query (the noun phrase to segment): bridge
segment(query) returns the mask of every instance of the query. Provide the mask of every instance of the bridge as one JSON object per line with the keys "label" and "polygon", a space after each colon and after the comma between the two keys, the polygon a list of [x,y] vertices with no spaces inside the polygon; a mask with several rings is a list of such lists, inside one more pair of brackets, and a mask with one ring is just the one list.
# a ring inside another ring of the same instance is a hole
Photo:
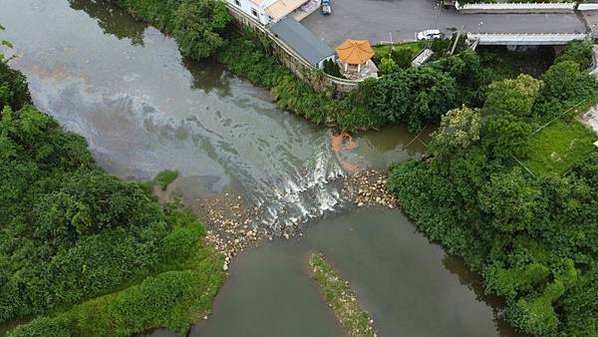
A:
{"label": "bridge", "polygon": [[473,41],[477,41],[477,45],[498,45],[521,46],[556,45],[565,45],[574,40],[583,40],[589,37],[589,34],[585,33],[468,33],[467,36],[468,40]]}

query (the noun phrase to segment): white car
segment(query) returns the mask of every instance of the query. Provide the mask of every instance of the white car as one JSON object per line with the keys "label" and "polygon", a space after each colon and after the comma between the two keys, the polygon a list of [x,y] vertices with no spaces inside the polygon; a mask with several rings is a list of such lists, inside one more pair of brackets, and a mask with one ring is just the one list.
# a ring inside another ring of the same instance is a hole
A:
{"label": "white car", "polygon": [[436,29],[432,30],[425,30],[418,33],[416,35],[417,40],[430,40],[439,39],[442,37],[440,31]]}

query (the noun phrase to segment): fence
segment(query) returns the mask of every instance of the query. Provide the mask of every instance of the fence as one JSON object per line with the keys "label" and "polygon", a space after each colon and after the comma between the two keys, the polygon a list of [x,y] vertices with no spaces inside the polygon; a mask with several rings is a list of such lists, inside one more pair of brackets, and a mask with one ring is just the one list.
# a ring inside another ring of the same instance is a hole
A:
{"label": "fence", "polygon": [[276,36],[266,27],[242,11],[226,3],[229,11],[237,24],[242,28],[248,28],[261,37],[266,38],[272,42],[272,49],[274,54],[279,60],[283,64],[292,72],[310,86],[317,92],[332,97],[336,97],[341,96],[357,88],[360,81],[339,78],[325,73],[312,65],[304,59],[283,41]]}
{"label": "fence", "polygon": [[489,13],[501,13],[499,14],[514,13],[520,14],[529,13],[573,13],[577,4],[573,2],[569,3],[470,3],[461,5],[458,1],[455,1],[455,7],[459,13],[466,14]]}

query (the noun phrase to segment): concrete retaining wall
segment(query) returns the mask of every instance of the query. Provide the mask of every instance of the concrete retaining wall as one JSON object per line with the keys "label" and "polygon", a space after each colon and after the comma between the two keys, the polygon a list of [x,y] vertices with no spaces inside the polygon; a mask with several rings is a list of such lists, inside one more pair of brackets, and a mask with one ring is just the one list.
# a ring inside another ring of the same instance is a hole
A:
{"label": "concrete retaining wall", "polygon": [[298,54],[283,41],[278,38],[265,27],[248,15],[234,7],[227,4],[230,13],[235,20],[235,24],[241,29],[249,29],[261,39],[267,39],[270,43],[272,54],[284,65],[299,78],[309,85],[317,92],[332,97],[339,97],[357,88],[359,81],[338,78],[327,74],[313,66]]}
{"label": "concrete retaining wall", "polygon": [[577,4],[572,2],[570,3],[474,3],[461,5],[457,0],[455,3],[455,7],[459,13],[464,14],[492,13],[501,14],[513,13],[517,14],[534,13],[573,13]]}

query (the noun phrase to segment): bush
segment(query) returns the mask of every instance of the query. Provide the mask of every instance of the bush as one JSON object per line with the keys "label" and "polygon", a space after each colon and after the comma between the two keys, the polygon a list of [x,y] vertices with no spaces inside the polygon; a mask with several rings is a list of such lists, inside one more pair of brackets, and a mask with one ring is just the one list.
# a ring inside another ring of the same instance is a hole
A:
{"label": "bush", "polygon": [[10,68],[7,63],[0,59],[0,107],[9,106],[14,111],[21,109],[26,104],[31,103],[31,98],[29,94],[28,88],[25,76],[18,71]]}
{"label": "bush", "polygon": [[578,64],[580,68],[584,70],[589,68],[592,62],[593,46],[591,42],[587,41],[572,41],[566,49],[556,58],[555,63],[558,63],[566,61],[570,61],[574,62]]}
{"label": "bush", "polygon": [[157,176],[153,180],[158,183],[158,184],[162,190],[166,190],[169,185],[178,177],[179,173],[178,171],[168,170],[164,170],[160,172],[159,172]]}
{"label": "bush", "polygon": [[344,78],[344,77],[341,73],[340,68],[337,62],[329,59],[324,61],[324,65],[323,70],[326,74],[340,78]]}
{"label": "bush", "polygon": [[19,326],[9,333],[9,337],[45,337],[49,336],[56,337],[75,337],[71,330],[68,320],[61,318],[38,317],[26,325]]}

